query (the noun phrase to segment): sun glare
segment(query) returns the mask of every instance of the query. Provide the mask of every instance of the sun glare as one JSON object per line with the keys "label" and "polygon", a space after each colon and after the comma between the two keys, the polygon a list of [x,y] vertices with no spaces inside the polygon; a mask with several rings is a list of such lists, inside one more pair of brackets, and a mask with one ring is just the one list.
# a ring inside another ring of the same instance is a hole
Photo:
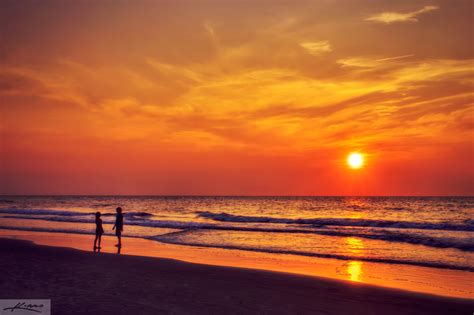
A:
{"label": "sun glare", "polygon": [[364,159],[363,155],[359,153],[353,152],[354,153],[350,153],[347,158],[347,162],[350,168],[354,169],[358,169],[362,167],[364,164]]}

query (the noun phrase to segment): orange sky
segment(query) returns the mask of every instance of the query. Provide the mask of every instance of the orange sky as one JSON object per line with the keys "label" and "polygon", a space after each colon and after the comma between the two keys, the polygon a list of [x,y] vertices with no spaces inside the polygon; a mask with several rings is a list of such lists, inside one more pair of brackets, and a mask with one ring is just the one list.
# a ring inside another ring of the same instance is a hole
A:
{"label": "orange sky", "polygon": [[[0,83],[0,194],[191,194],[220,195],[474,195],[473,42],[473,1],[343,1],[325,0],[303,1],[170,1],[23,1],[2,1],[0,24],[2,28]],[[366,154],[366,166],[360,170],[350,170],[345,163],[347,154],[355,150]]]}

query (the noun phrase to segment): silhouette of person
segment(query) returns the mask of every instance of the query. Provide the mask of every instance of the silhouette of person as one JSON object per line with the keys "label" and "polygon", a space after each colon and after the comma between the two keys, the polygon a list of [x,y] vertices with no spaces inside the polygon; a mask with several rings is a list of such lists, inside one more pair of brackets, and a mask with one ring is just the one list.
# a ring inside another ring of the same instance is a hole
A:
{"label": "silhouette of person", "polygon": [[115,223],[113,227],[113,231],[115,228],[115,233],[118,239],[118,244],[117,244],[114,246],[121,247],[121,234],[123,230],[123,220],[122,209],[121,207],[117,207],[116,210],[117,214],[116,215],[116,219]]}
{"label": "silhouette of person", "polygon": [[[100,252],[101,244],[101,237],[104,232],[104,230],[102,224],[101,214],[100,212],[96,212],[95,216],[96,230],[96,234],[94,242],[94,252],[97,248]],[[98,241],[98,245],[97,243]]]}

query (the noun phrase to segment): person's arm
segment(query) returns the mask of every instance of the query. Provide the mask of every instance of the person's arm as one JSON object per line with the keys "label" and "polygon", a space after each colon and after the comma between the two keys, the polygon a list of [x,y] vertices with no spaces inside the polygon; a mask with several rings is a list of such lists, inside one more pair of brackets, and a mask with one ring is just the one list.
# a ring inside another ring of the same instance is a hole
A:
{"label": "person's arm", "polygon": [[115,223],[112,229],[112,230],[116,230],[115,229],[117,226],[118,220],[116,217]]}

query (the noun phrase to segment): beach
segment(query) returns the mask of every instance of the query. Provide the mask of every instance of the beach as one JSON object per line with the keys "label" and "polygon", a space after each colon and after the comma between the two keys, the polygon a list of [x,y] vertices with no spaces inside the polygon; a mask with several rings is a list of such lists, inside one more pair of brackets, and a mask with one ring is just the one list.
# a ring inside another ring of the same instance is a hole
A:
{"label": "beach", "polygon": [[[28,241],[2,238],[0,242],[0,266],[2,273],[0,288],[3,298],[32,298],[51,299],[53,314],[138,314],[177,313],[198,314],[221,313],[353,314],[470,314],[474,308],[474,300],[451,298],[385,288],[354,282],[245,268],[206,265],[168,259],[102,252],[97,253],[69,248],[38,245]],[[85,243],[85,236],[68,235],[67,243]]]}
{"label": "beach", "polygon": [[474,198],[468,197],[241,197],[197,196],[4,196],[0,201],[0,236],[28,240],[40,245],[72,248],[91,252],[95,229],[95,213],[100,210],[105,233],[103,237],[103,252],[116,253],[113,225],[115,221],[115,209],[118,204],[124,208],[124,244],[121,254],[173,259],[194,263],[282,272],[341,280],[449,297],[474,299],[474,223],[471,219],[474,206]]}
{"label": "beach", "polygon": [[[209,197],[109,196],[11,196],[0,201],[0,268],[4,271],[0,290],[2,299],[51,299],[53,314],[155,314],[159,313],[184,314],[261,313],[307,314],[471,314],[474,306],[473,224],[469,219],[474,205],[474,198],[328,197]],[[117,240],[112,229],[116,216],[114,212],[116,204],[124,206],[124,228],[121,248],[115,247]],[[93,252],[96,211],[101,211],[104,231],[101,252]]]}

